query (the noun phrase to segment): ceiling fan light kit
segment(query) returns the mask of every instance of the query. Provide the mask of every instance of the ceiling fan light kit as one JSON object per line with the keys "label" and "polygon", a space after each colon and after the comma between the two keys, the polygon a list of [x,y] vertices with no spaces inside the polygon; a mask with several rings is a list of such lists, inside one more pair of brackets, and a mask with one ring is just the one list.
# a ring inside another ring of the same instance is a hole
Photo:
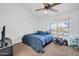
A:
{"label": "ceiling fan light kit", "polygon": [[48,12],[48,10],[46,10],[45,9],[44,14],[47,14]]}

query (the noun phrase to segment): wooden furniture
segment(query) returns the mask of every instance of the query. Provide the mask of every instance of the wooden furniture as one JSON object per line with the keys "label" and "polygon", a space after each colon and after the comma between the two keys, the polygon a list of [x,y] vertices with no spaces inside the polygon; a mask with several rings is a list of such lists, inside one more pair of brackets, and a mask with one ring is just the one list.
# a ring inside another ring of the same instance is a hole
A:
{"label": "wooden furniture", "polygon": [[0,56],[13,56],[13,46],[7,46],[9,47],[0,48]]}
{"label": "wooden furniture", "polygon": [[3,26],[2,30],[1,34],[2,32],[2,37],[0,41],[0,56],[12,56],[13,55],[13,51],[12,40],[9,38],[5,37],[5,26]]}

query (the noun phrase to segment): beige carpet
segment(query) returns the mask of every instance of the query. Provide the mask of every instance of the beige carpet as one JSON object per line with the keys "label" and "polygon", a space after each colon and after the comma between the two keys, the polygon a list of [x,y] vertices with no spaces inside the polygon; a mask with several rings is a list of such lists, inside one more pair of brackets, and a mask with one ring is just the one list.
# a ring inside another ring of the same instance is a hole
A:
{"label": "beige carpet", "polygon": [[13,50],[14,56],[79,56],[79,49],[74,49],[67,46],[62,46],[55,44],[51,43],[44,48],[45,53],[43,54],[38,53],[34,51],[31,47],[27,45],[22,43],[18,43],[19,44],[15,44],[13,47],[14,49]]}

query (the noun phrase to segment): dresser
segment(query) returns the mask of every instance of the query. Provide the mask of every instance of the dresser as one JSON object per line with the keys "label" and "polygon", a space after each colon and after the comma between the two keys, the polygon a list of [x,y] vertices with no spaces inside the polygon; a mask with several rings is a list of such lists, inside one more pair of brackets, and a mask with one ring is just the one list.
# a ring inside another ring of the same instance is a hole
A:
{"label": "dresser", "polygon": [[13,51],[12,40],[8,37],[5,36],[5,26],[3,26],[1,33],[0,46],[0,56],[12,56],[13,55]]}
{"label": "dresser", "polygon": [[7,46],[9,47],[0,48],[0,56],[13,56],[13,46]]}
{"label": "dresser", "polygon": [[4,42],[3,46],[1,45],[2,41],[0,39],[0,56],[13,56],[13,51],[12,40],[8,38],[5,38],[5,42]]}

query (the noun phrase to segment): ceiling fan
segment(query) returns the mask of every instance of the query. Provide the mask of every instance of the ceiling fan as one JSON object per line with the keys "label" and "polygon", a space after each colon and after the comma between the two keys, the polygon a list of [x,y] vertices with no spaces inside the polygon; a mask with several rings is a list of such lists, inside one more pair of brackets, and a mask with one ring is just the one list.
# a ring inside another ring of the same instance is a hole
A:
{"label": "ceiling fan", "polygon": [[44,7],[39,9],[34,10],[36,11],[40,11],[43,10],[48,11],[48,10],[56,12],[58,11],[52,7],[54,7],[62,3],[55,3],[51,4],[47,3],[43,3]]}

